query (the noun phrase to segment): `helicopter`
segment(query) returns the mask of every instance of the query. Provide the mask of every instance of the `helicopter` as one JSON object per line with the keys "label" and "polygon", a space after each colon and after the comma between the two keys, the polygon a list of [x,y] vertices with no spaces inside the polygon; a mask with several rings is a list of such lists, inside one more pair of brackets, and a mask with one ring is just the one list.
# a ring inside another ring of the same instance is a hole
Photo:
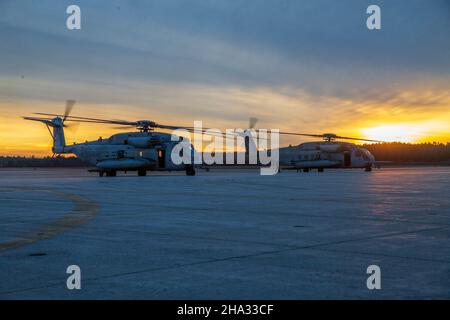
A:
{"label": "helicopter", "polygon": [[[145,176],[148,171],[185,171],[188,176],[196,175],[194,165],[190,164],[181,164],[177,165],[172,162],[170,156],[172,148],[185,138],[181,137],[174,141],[173,134],[153,131],[157,129],[174,130],[183,129],[189,132],[196,132],[193,127],[162,125],[150,120],[127,121],[121,120],[109,120],[85,117],[71,116],[70,114],[76,100],[67,100],[64,114],[38,113],[34,114],[47,117],[22,117],[26,120],[37,121],[45,124],[53,140],[52,150],[54,154],[75,154],[79,159],[97,168],[88,171],[93,172],[98,172],[99,176],[116,176],[118,171],[137,171],[138,176]],[[108,138],[67,145],[65,141],[64,129],[69,121],[78,122],[108,124],[119,125],[123,127],[135,128],[139,131],[114,134]],[[192,158],[195,151],[191,144]]]}
{"label": "helicopter", "polygon": [[[323,172],[325,168],[362,168],[369,173],[376,164],[375,158],[368,150],[353,143],[348,142],[336,141],[337,140],[348,140],[380,143],[383,141],[335,135],[334,133],[314,134],[306,133],[286,132],[280,131],[279,134],[284,135],[289,135],[322,138],[324,141],[305,142],[295,146],[282,147],[277,150],[279,153],[279,169],[294,170],[308,172],[312,169],[316,169],[320,172]],[[245,137],[245,149],[247,159],[248,157],[250,148],[256,148],[256,143],[251,133],[259,119],[255,118],[249,118],[249,128],[245,130],[241,135]]]}
{"label": "helicopter", "polygon": [[[96,167],[89,172],[98,172],[99,176],[116,176],[118,171],[137,171],[139,176],[145,176],[148,171],[185,171],[188,176],[195,176],[195,158],[199,154],[187,138],[154,130],[183,130],[189,133],[199,133],[209,135],[216,135],[203,128],[183,126],[163,125],[151,120],[126,121],[122,120],[111,120],[74,116],[69,115],[75,104],[75,100],[67,100],[64,114],[40,113],[34,113],[42,117],[22,117],[26,120],[37,121],[45,124],[53,140],[52,150],[54,154],[74,154],[83,161]],[[304,133],[282,132],[278,134],[314,137],[321,137],[326,141],[303,143],[299,145],[267,150],[268,154],[279,152],[279,168],[302,170],[306,172],[316,168],[320,173],[326,168],[364,168],[369,172],[376,161],[374,156],[366,149],[351,143],[343,142],[336,142],[335,139],[343,139],[376,142],[381,141],[348,137],[344,137],[329,133],[320,135]],[[134,128],[138,131],[115,134],[108,138],[67,145],[65,141],[64,129],[69,121],[92,123],[120,125],[122,127]],[[257,118],[250,118],[249,129],[234,132],[231,136],[244,138],[246,163],[250,164],[249,157],[250,150],[257,150],[257,141],[253,138],[254,128],[257,122]],[[181,142],[188,145],[190,162],[177,164],[171,158],[172,151]],[[230,138],[230,134],[219,134],[220,137]],[[259,159],[257,151],[256,165],[262,165]]]}
{"label": "helicopter", "polygon": [[321,135],[306,135],[311,136],[321,136],[325,141],[306,142],[295,146],[284,147],[279,149],[280,157],[280,167],[293,170],[308,172],[312,169],[316,169],[320,172],[323,172],[325,168],[362,168],[369,172],[375,164],[375,158],[367,149],[350,142],[335,141],[335,139],[344,139],[371,142],[379,142],[381,141],[348,137],[343,137],[330,133],[326,133]]}

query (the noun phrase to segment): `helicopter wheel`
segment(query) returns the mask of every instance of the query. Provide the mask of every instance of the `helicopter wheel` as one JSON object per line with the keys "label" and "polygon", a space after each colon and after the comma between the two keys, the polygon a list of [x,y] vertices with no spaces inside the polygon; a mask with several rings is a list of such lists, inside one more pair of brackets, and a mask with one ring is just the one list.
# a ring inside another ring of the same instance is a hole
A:
{"label": "helicopter wheel", "polygon": [[318,168],[318,172],[324,172],[324,168]]}
{"label": "helicopter wheel", "polygon": [[103,177],[105,173],[104,171],[99,171],[99,177]]}
{"label": "helicopter wheel", "polygon": [[146,176],[147,172],[145,169],[142,169],[138,170],[138,176]]}
{"label": "helicopter wheel", "polygon": [[369,167],[365,167],[365,171],[368,172],[372,171],[372,167],[368,166]]}
{"label": "helicopter wheel", "polygon": [[195,174],[195,170],[193,166],[187,166],[186,169],[186,175],[189,176],[194,176]]}
{"label": "helicopter wheel", "polygon": [[304,167],[303,172],[308,172],[311,170],[309,168],[305,168]]}

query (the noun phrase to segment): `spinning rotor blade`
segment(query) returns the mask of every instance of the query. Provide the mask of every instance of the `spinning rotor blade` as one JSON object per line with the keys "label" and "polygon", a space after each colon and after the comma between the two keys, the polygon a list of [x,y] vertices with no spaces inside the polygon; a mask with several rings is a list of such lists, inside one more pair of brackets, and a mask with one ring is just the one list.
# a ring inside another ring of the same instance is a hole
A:
{"label": "spinning rotor blade", "polygon": [[66,127],[71,134],[76,135],[76,133],[79,127],[80,123],[77,122],[77,123],[69,125],[65,124],[64,123],[64,127]]}
{"label": "spinning rotor blade", "polygon": [[69,99],[71,100],[66,100],[66,104],[65,111],[63,119],[63,126],[67,128],[71,133],[74,136],[76,136],[76,133],[78,130],[80,124],[78,121],[77,123],[68,125],[65,123],[71,112],[76,102],[76,100]]}
{"label": "spinning rotor blade", "polygon": [[76,102],[76,100],[66,100],[66,102],[65,111],[63,115],[58,114],[42,113],[35,113],[33,114],[49,116],[61,117],[63,120],[64,121],[69,117],[70,117],[69,115],[71,112]]}
{"label": "spinning rotor blade", "polygon": [[[52,127],[56,126],[55,125],[51,118],[47,118],[29,117],[21,117],[26,120],[37,121],[41,122]],[[78,126],[75,127],[71,125],[70,126],[66,124],[63,123],[63,127],[65,127],[71,129],[76,129]],[[70,121],[69,119],[68,121]]]}
{"label": "spinning rotor blade", "polygon": [[258,118],[252,117],[250,118],[249,119],[249,129],[253,129],[258,121]]}
{"label": "spinning rotor blade", "polygon": [[76,102],[75,100],[66,100],[66,104],[65,111],[63,118],[63,122],[64,122],[71,112]]}

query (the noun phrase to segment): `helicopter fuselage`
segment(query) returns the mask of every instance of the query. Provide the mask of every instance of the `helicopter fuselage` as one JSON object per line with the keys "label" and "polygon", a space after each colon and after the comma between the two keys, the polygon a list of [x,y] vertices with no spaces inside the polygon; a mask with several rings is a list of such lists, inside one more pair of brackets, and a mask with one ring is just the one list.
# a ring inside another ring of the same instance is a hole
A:
{"label": "helicopter fuselage", "polygon": [[306,170],[313,169],[336,168],[364,168],[369,171],[375,163],[375,157],[366,149],[358,146],[352,143],[328,141],[322,141],[320,142],[309,142],[303,143],[297,146],[291,146],[279,149],[280,159],[280,167],[287,169],[302,169]]}
{"label": "helicopter fuselage", "polygon": [[[183,164],[179,165],[174,164],[171,160],[171,152],[173,148],[180,140],[176,141],[172,141],[172,135],[167,133],[155,132],[132,132],[115,134],[108,138],[69,145],[64,146],[58,153],[65,153],[74,154],[83,161],[91,165],[95,166],[100,174],[107,173],[115,173],[115,171],[138,171],[145,172],[146,170],[153,171],[177,171],[186,170],[187,166]],[[184,139],[180,136],[179,139]]]}

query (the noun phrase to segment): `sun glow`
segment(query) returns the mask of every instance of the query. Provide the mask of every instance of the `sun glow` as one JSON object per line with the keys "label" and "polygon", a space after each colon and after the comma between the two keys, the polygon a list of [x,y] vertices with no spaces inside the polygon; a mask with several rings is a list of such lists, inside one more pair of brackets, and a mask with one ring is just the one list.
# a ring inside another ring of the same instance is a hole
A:
{"label": "sun glow", "polygon": [[407,125],[384,125],[375,127],[363,129],[362,132],[364,136],[368,139],[379,140],[389,142],[416,142],[420,140],[424,135],[424,130],[418,127],[411,126]]}

